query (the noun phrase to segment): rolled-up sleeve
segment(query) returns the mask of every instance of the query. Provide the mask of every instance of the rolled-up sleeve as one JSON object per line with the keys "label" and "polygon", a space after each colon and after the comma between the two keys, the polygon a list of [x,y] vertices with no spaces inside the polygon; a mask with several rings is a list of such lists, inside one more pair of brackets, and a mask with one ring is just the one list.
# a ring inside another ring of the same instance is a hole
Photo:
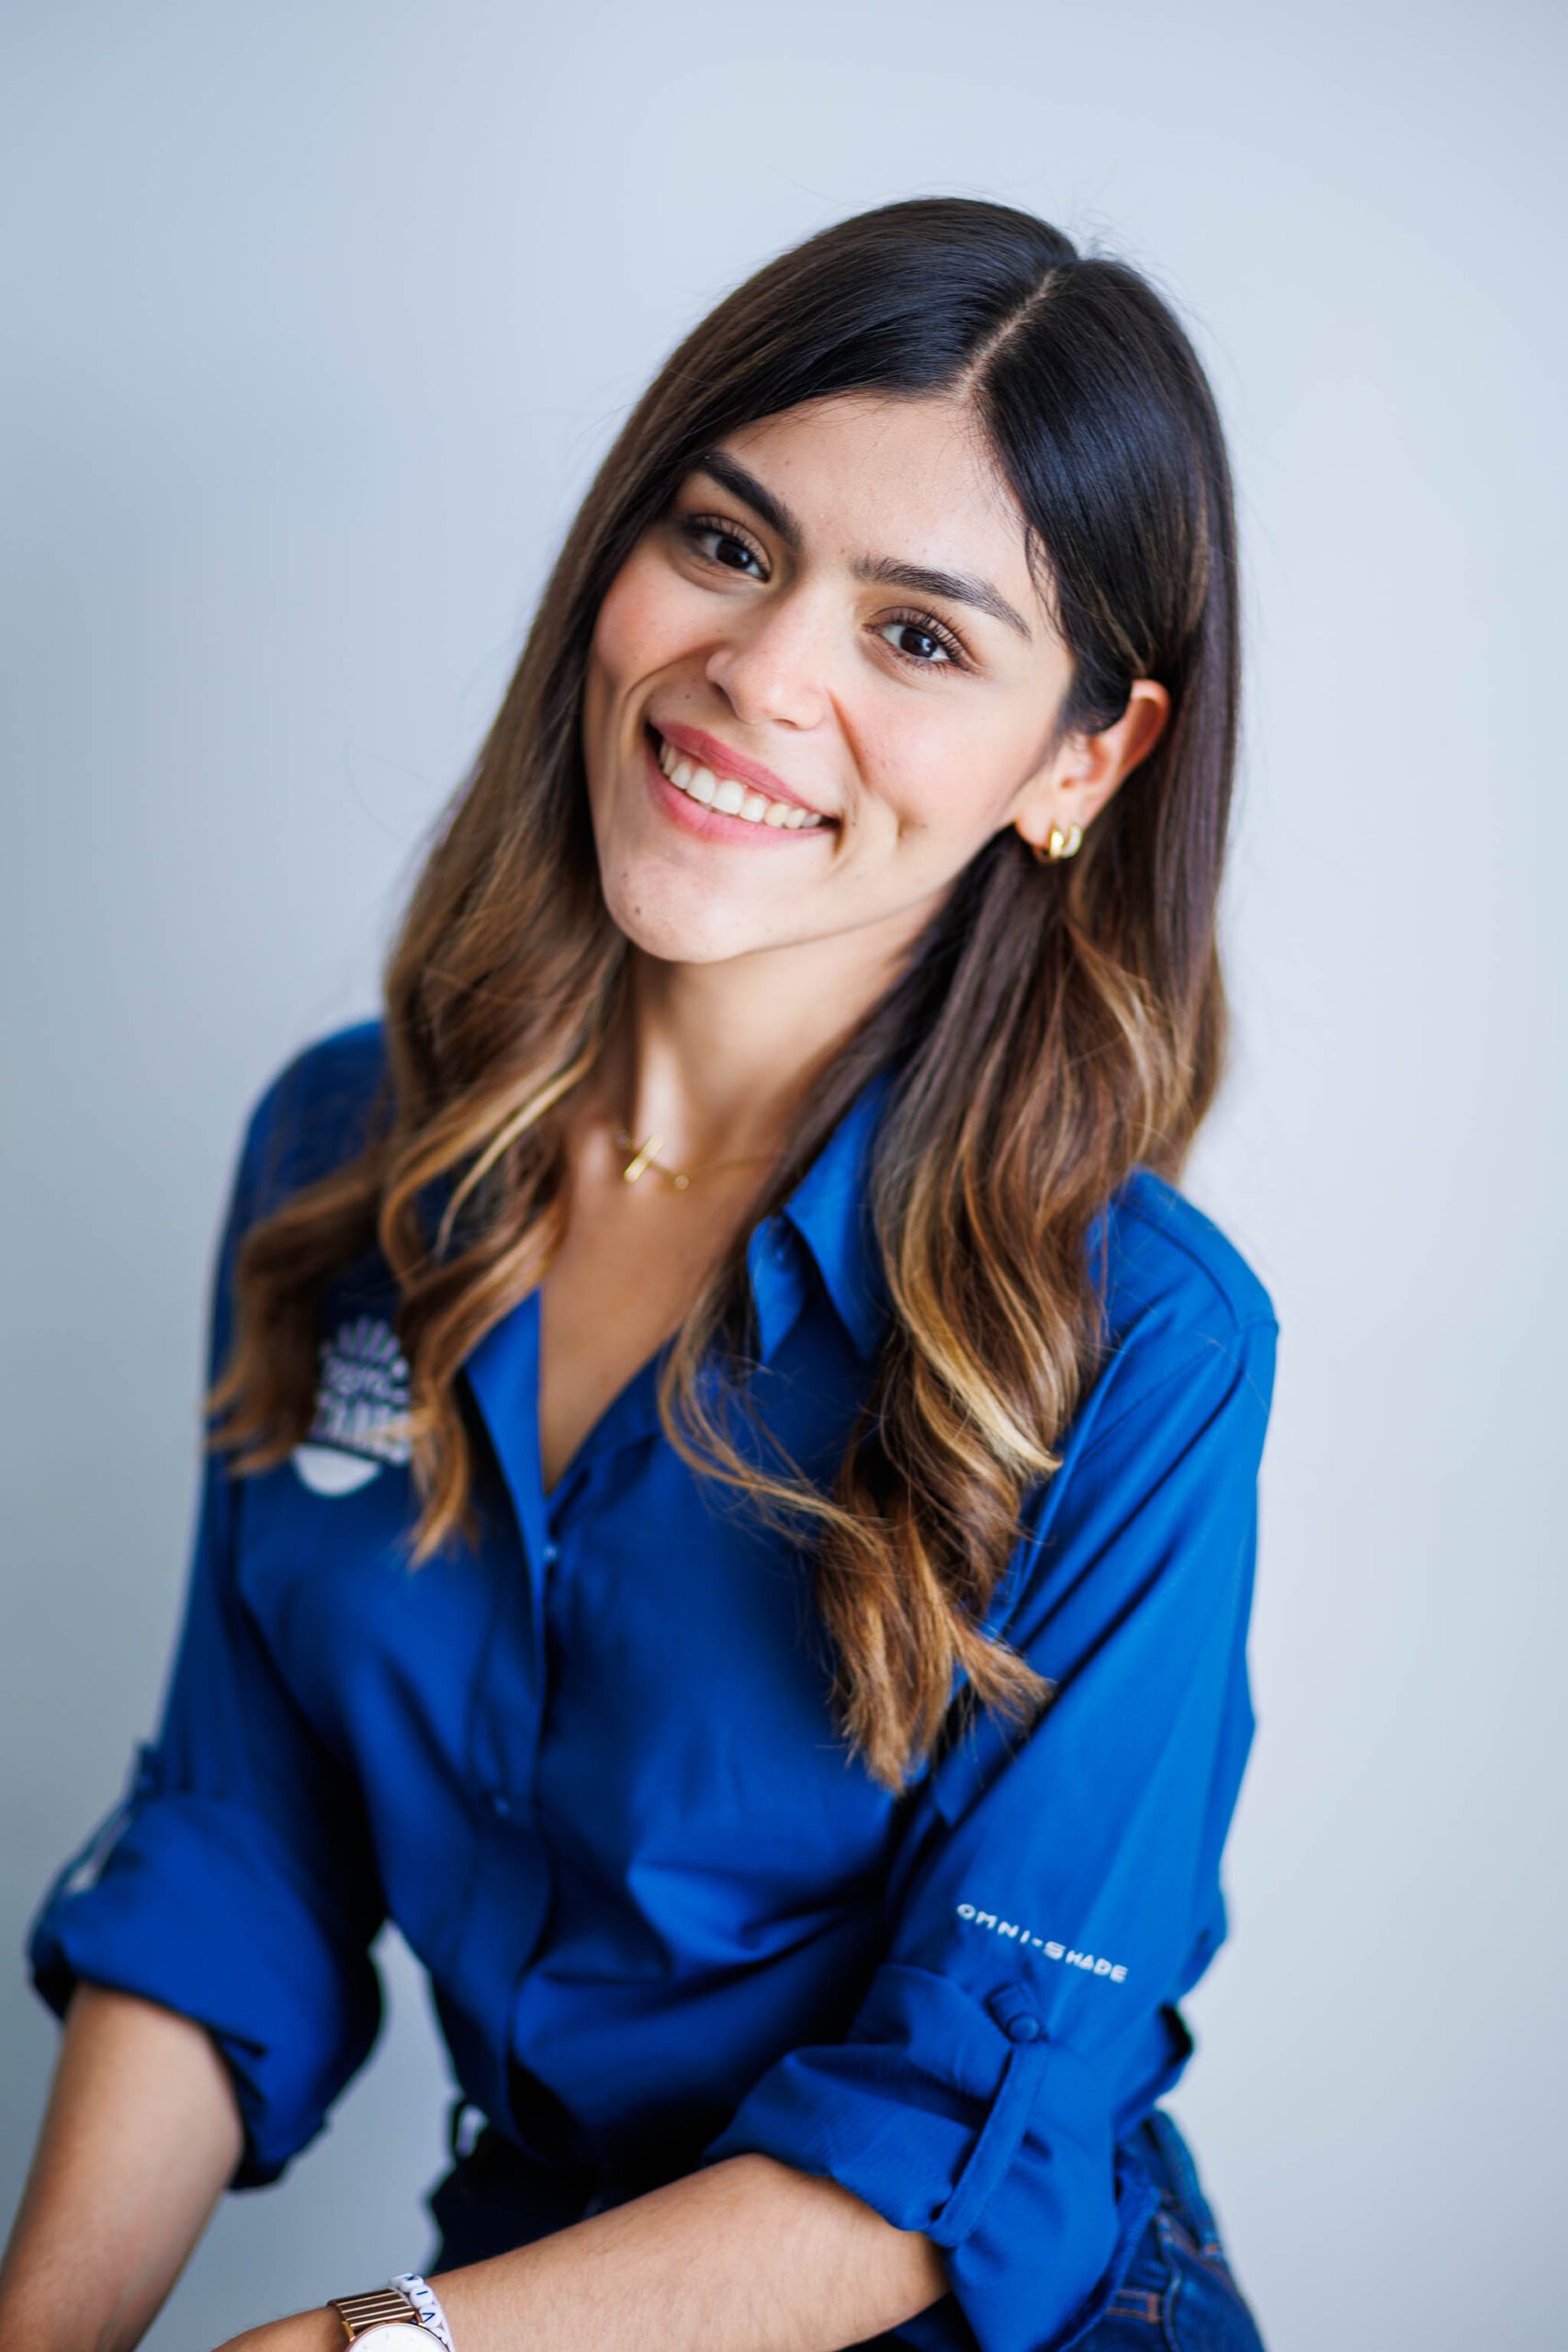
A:
{"label": "rolled-up sleeve", "polygon": [[[220,1453],[203,1456],[183,1615],[155,1738],[137,1743],[122,1796],[53,1879],[27,1930],[27,1959],[36,1991],[62,2017],[76,1981],[86,1979],[147,1997],[205,2025],[228,2064],[245,2132],[232,2188],[268,2184],[323,2127],[331,2103],[370,2053],[381,2019],[381,1983],[369,1950],[385,1911],[358,1787],[304,1717],[243,1601],[234,1573],[244,1493]],[[252,1112],[228,1199],[209,1294],[208,1373],[215,1378],[229,1348],[235,1255],[246,1227],[276,1197],[280,1118],[292,1095],[293,1064],[264,1091]]]}
{"label": "rolled-up sleeve", "polygon": [[1119,2133],[1179,2075],[1192,2045],[1176,2006],[1225,1933],[1218,1867],[1253,1732],[1245,1647],[1256,1555],[1258,1476],[1273,1388],[1277,1323],[1265,1313],[1133,1349],[1032,1516],[989,1625],[1057,1686],[1049,1707],[1023,1735],[980,1717],[902,1801],[880,1961],[842,2037],[786,2050],[756,2081],[701,2163],[755,2150],[846,2187],[898,2228],[924,2233],[941,2251],[951,2291],[898,2330],[932,2352],[1058,2352],[1095,2317],[1155,2192],[1117,2160]]}

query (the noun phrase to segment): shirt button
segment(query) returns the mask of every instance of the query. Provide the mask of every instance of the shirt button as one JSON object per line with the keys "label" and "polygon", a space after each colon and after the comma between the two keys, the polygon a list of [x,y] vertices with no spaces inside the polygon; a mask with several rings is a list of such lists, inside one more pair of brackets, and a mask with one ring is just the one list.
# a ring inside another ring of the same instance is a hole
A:
{"label": "shirt button", "polygon": [[491,1813],[495,1818],[504,1820],[510,1818],[512,1810],[509,1799],[502,1790],[492,1790],[486,1792],[486,1803]]}
{"label": "shirt button", "polygon": [[554,1542],[548,1542],[543,1546],[542,1556],[543,1560],[546,1565],[553,1564],[558,1557],[558,1548]]}
{"label": "shirt button", "polygon": [[993,2018],[1012,2041],[1032,2042],[1041,2038],[1043,2031],[1043,2024],[1032,2005],[1032,1997],[1028,1988],[1018,1983],[997,1988],[987,1996],[987,2005]]}

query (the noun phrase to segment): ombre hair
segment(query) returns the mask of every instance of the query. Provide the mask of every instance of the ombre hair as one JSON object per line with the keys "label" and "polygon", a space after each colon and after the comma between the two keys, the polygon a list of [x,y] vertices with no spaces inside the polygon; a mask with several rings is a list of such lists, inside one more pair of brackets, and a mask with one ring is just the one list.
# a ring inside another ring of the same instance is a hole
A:
{"label": "ombre hair", "polygon": [[[1220,1080],[1228,1031],[1216,923],[1237,735],[1240,665],[1235,516],[1228,461],[1211,390],[1182,325],[1144,277],[1021,209],[934,196],[884,205],[817,232],[731,291],[672,351],[621,429],[564,540],[503,700],[471,768],[440,817],[382,972],[386,1077],[363,1150],[289,1197],[245,1233],[235,1267],[236,1343],[207,1401],[237,1476],[274,1465],[309,1428],[317,1371],[315,1308],[336,1270],[374,1246],[397,1278],[399,1338],[411,1365],[411,1463],[422,1507],[409,1556],[416,1568],[457,1534],[474,1541],[470,1442],[453,1378],[483,1333],[540,1282],[565,1232],[566,1112],[625,1010],[630,948],[604,905],[589,816],[580,720],[595,616],[616,573],[704,449],[750,423],[839,393],[968,401],[1025,522],[1028,561],[1072,663],[1056,738],[1114,722],[1140,676],[1168,690],[1168,723],[1089,826],[1077,856],[1042,865],[1010,825],[964,867],[893,981],[807,1089],[799,1122],[671,1344],[658,1386],[660,1421],[680,1456],[812,1549],[816,1600],[833,1645],[835,1721],[876,1782],[897,1794],[930,1758],[955,1705],[1028,1725],[1049,1702],[1053,1685],[982,1623],[1018,1539],[1029,1488],[1060,1466],[1059,1439],[1109,1346],[1089,1225],[1136,1164],[1175,1182]],[[829,1491],[740,1452],[696,1376],[722,1358],[741,1404],[753,1322],[746,1254],[751,1227],[784,1203],[864,1082],[893,1070],[866,1182],[892,1317]],[[430,1188],[446,1205],[433,1236]]]}

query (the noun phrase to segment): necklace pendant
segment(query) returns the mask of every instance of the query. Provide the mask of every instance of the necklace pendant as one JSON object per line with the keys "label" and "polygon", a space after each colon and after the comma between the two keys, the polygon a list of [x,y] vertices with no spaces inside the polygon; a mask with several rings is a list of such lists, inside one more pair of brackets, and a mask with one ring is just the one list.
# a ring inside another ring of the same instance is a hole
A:
{"label": "necklace pendant", "polygon": [[653,1156],[662,1138],[657,1135],[649,1136],[623,1171],[623,1181],[628,1183],[636,1183],[653,1160]]}

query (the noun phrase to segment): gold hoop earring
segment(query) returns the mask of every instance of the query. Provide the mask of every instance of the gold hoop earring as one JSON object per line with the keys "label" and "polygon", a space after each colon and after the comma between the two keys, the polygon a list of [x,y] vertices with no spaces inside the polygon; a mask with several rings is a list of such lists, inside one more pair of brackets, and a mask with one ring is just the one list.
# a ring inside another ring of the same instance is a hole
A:
{"label": "gold hoop earring", "polygon": [[1083,837],[1082,829],[1076,823],[1065,832],[1055,825],[1051,824],[1043,848],[1030,842],[1031,854],[1037,862],[1054,862],[1075,854],[1080,847]]}

